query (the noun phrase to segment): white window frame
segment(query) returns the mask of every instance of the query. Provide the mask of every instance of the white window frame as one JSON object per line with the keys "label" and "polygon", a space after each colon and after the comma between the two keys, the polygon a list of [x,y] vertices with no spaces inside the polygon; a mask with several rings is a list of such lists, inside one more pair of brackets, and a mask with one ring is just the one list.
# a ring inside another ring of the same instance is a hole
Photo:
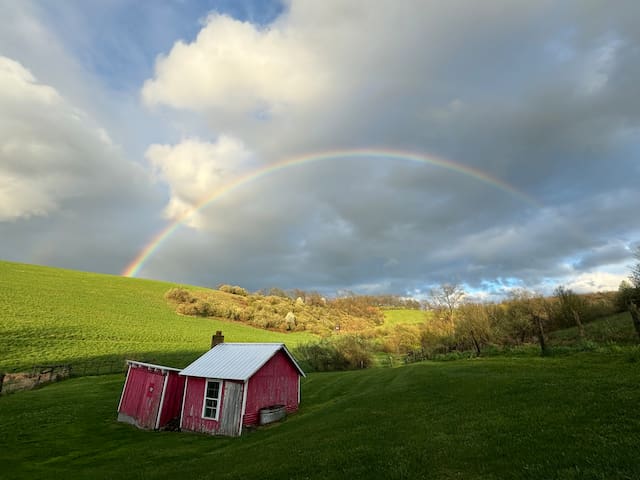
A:
{"label": "white window frame", "polygon": [[[219,419],[220,409],[221,404],[220,403],[223,385],[223,380],[219,379],[206,379],[204,393],[203,397],[202,418],[216,421]],[[205,414],[207,407],[207,400],[216,400],[215,417],[206,416]],[[211,397],[207,397],[208,386],[211,381],[211,383],[215,382],[218,383],[218,394],[217,398]]]}

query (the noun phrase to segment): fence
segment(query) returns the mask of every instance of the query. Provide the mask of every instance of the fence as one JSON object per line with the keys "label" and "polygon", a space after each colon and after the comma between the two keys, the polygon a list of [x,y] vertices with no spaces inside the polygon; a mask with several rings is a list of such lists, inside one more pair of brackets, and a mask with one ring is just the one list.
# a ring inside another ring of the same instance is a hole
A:
{"label": "fence", "polygon": [[127,365],[124,359],[120,358],[118,359],[107,359],[95,360],[56,365],[35,365],[28,369],[23,368],[3,373],[0,372],[0,395],[6,394],[18,391],[32,389],[42,385],[58,381],[66,378],[73,377],[119,373],[125,372]]}

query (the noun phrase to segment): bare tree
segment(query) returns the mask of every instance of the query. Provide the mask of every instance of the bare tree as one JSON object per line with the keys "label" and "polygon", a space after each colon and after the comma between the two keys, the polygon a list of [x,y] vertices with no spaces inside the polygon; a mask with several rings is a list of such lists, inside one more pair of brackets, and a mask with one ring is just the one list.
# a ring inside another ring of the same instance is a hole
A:
{"label": "bare tree", "polygon": [[549,302],[542,296],[526,290],[519,290],[511,293],[508,303],[508,316],[512,331],[520,336],[519,340],[523,343],[527,336],[532,335],[536,336],[541,349],[541,354],[546,355],[548,350],[544,325],[549,319],[551,308]]}
{"label": "bare tree", "polygon": [[581,320],[581,312],[583,308],[583,303],[581,298],[570,289],[560,285],[555,289],[554,293],[558,301],[560,313],[564,318],[572,319],[578,328],[581,341],[585,339],[585,332],[583,324]]}
{"label": "bare tree", "polygon": [[481,348],[490,341],[492,334],[492,328],[487,304],[467,303],[460,306],[458,310],[459,316],[455,329],[456,337],[464,343],[471,341],[478,357],[481,355]]}
{"label": "bare tree", "polygon": [[466,294],[463,288],[457,284],[444,284],[430,291],[430,299],[429,303],[430,307],[442,313],[449,322],[452,329],[455,329],[455,311],[462,303]]}

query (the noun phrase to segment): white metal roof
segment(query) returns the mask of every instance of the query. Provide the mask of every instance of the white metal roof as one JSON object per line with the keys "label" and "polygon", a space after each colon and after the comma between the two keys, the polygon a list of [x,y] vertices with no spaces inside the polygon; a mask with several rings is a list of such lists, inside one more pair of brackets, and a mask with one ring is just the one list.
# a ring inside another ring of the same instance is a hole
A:
{"label": "white metal roof", "polygon": [[306,376],[284,344],[280,343],[221,343],[211,349],[181,371],[181,375],[246,381],[280,350],[287,355],[300,375]]}

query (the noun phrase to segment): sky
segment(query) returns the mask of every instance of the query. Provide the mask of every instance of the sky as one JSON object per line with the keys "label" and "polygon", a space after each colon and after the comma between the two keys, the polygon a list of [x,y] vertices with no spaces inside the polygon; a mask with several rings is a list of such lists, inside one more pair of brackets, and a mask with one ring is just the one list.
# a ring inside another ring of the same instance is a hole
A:
{"label": "sky", "polygon": [[582,0],[523,2],[506,1],[344,0],[303,1],[71,0],[60,1],[0,0],[0,227],[0,259],[214,287],[225,282],[253,290],[275,287],[318,291],[328,295],[389,293],[422,298],[436,285],[456,282],[480,298],[496,299],[519,287],[550,294],[559,284],[578,292],[613,290],[627,277],[640,241],[640,28],[640,2]]}

